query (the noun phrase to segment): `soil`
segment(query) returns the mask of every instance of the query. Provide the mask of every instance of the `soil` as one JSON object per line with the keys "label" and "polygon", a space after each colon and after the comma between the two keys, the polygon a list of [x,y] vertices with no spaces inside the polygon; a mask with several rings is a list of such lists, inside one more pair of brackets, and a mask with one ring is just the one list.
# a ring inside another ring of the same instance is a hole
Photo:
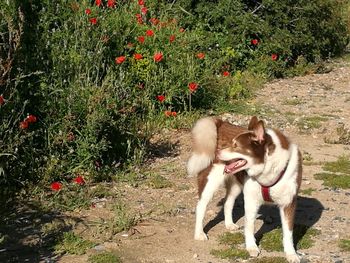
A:
{"label": "soil", "polygon": [[[339,131],[350,129],[350,63],[342,61],[332,64],[332,70],[325,74],[313,74],[294,78],[277,80],[267,84],[259,91],[249,105],[258,109],[257,115],[266,121],[266,126],[280,129],[294,142],[298,144],[303,154],[305,162],[301,190],[313,188],[311,195],[299,194],[296,223],[306,225],[321,231],[315,239],[315,243],[311,248],[299,250],[304,262],[350,262],[350,252],[341,251],[337,242],[343,238],[350,239],[350,189],[335,189],[323,186],[323,181],[314,179],[314,174],[322,171],[322,164],[327,161],[335,161],[339,156],[350,155],[350,142],[339,141]],[[155,141],[160,149],[154,158],[147,163],[147,170],[165,177],[172,183],[171,187],[156,189],[149,184],[141,183],[137,186],[121,182],[117,187],[123,191],[119,196],[133,212],[142,215],[140,222],[129,231],[116,234],[108,241],[99,242],[99,237],[91,227],[92,223],[109,216],[108,207],[112,206],[110,198],[103,201],[93,209],[68,214],[81,220],[73,227],[78,234],[94,240],[100,244],[83,256],[67,255],[51,260],[64,263],[79,262],[86,262],[89,255],[102,251],[111,251],[119,255],[124,263],[173,263],[211,263],[231,262],[212,256],[210,251],[222,247],[217,240],[226,230],[223,222],[222,207],[223,190],[218,191],[209,205],[205,220],[209,241],[195,241],[193,237],[195,213],[194,213],[197,200],[196,178],[187,178],[185,168],[190,152],[190,130],[179,130],[173,131],[165,130]],[[277,209],[273,207],[263,207],[256,223],[256,231],[261,235],[279,226],[280,222]],[[220,116],[224,119],[246,127],[251,116],[232,113],[227,113]],[[244,219],[243,201],[241,196],[236,202],[233,213],[235,222],[242,228]],[[269,252],[262,250],[260,257],[271,256],[283,256],[283,252]],[[304,118],[317,117],[317,126],[313,119]],[[46,258],[46,263],[51,261]]]}

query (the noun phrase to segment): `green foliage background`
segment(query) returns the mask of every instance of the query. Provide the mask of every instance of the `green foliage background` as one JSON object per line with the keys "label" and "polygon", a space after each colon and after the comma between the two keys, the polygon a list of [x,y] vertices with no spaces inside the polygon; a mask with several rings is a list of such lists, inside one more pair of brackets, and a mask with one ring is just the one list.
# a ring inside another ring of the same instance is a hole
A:
{"label": "green foliage background", "polygon": [[[165,117],[164,111],[176,111],[178,119],[189,111],[204,111],[219,107],[250,96],[256,79],[267,79],[304,73],[308,65],[342,54],[349,40],[346,16],[342,10],[348,7],[348,2],[339,0],[257,1],[223,0],[213,1],[159,1],[155,0],[145,1],[149,12],[142,16],[143,24],[137,23],[136,14],[141,13],[137,1],[118,1],[115,8],[97,7],[93,1],[56,0],[16,0],[0,2],[0,24],[2,44],[0,48],[1,62],[0,94],[6,101],[0,107],[0,183],[2,192],[33,182],[47,183],[56,180],[68,180],[77,174],[84,174],[94,180],[108,179],[127,163],[139,164],[146,155],[149,138],[162,127],[172,125],[173,117]],[[28,129],[20,129],[19,124],[30,113],[38,117],[38,121],[30,125]],[[136,39],[150,29],[154,31],[155,36],[147,37],[143,45]],[[187,87],[191,81],[199,84],[198,90],[192,94]],[[152,56],[157,52],[162,52],[164,57],[161,62],[155,63]],[[117,56],[126,56],[126,61],[120,65],[113,62]],[[133,59],[135,52],[144,55],[142,60]],[[150,22],[149,18],[157,18],[160,22],[156,26]],[[167,99],[162,103],[155,98],[163,94]],[[199,52],[205,53],[205,59],[196,58]],[[97,25],[91,24],[89,18],[97,18]],[[230,71],[230,77],[221,76],[224,71]],[[252,45],[251,39],[258,39],[258,45]],[[271,54],[277,54],[278,60],[271,60]],[[168,41],[171,35],[175,36],[175,42]],[[91,15],[84,13],[87,8],[91,9]]]}

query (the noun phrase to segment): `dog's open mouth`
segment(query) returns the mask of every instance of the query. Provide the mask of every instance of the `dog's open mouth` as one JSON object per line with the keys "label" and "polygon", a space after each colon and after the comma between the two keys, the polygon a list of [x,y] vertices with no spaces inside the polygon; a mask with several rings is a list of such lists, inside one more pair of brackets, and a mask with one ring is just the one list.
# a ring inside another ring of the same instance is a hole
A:
{"label": "dog's open mouth", "polygon": [[247,161],[243,159],[233,159],[233,160],[226,162],[225,169],[224,168],[225,173],[230,174],[231,174],[235,173],[238,169],[244,167],[242,166],[246,165]]}

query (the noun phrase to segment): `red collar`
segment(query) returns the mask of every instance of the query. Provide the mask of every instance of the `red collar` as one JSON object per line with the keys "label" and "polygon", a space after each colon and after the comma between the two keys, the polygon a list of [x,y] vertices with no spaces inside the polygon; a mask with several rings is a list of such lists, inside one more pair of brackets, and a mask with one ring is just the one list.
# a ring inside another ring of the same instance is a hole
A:
{"label": "red collar", "polygon": [[282,171],[281,171],[276,181],[273,183],[269,185],[264,185],[260,183],[259,183],[261,187],[261,191],[263,198],[265,202],[273,202],[273,201],[270,195],[270,188],[272,187],[280,181],[284,174],[288,166],[288,162],[286,166]]}

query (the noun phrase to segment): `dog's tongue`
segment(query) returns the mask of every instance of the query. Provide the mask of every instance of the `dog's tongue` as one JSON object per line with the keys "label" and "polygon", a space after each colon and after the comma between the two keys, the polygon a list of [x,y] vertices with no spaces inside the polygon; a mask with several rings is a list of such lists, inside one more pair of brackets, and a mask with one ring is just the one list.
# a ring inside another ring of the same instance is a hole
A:
{"label": "dog's tongue", "polygon": [[247,162],[247,161],[242,159],[238,159],[236,160],[235,160],[231,162],[230,163],[225,165],[225,170],[224,168],[225,173],[231,174],[236,172],[235,171],[244,166]]}

